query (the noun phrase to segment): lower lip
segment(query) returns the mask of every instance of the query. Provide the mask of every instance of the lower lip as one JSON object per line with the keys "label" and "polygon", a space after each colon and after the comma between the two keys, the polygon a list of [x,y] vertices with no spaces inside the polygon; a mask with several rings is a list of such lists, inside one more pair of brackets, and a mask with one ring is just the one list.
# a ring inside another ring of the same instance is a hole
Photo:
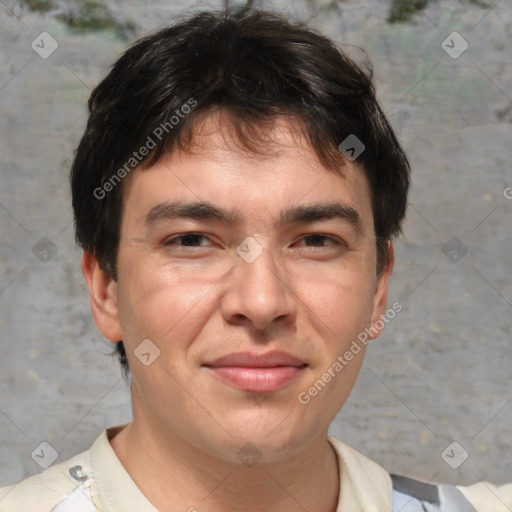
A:
{"label": "lower lip", "polygon": [[265,368],[243,367],[209,367],[217,377],[243,390],[251,392],[272,392],[281,388],[297,377],[305,367],[275,367]]}

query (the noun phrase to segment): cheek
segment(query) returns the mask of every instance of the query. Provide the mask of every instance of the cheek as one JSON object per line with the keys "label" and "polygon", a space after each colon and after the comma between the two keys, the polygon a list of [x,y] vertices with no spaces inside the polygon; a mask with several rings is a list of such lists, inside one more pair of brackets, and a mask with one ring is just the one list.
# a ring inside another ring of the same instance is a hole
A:
{"label": "cheek", "polygon": [[131,346],[138,343],[143,339],[148,338],[155,342],[162,351],[177,346],[168,341],[179,339],[186,343],[194,334],[191,329],[201,330],[202,320],[210,310],[212,306],[209,293],[214,285],[207,280],[195,279],[185,279],[177,273],[172,273],[167,269],[156,270],[147,268],[134,272],[127,272],[125,280],[120,273],[118,287],[120,300],[118,304],[120,319],[126,339],[125,343]]}
{"label": "cheek", "polygon": [[297,295],[311,312],[316,321],[324,324],[323,330],[327,329],[337,337],[342,336],[343,340],[369,325],[372,311],[375,281],[369,278],[370,272],[354,272],[353,269],[347,268],[328,273],[314,272],[303,273],[298,282]]}

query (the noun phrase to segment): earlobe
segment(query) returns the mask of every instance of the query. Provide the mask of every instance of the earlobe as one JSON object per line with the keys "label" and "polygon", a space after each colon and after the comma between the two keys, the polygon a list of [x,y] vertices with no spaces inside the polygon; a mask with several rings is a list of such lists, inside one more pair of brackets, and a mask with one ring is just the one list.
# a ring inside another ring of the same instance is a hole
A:
{"label": "earlobe", "polygon": [[122,341],[122,331],[119,322],[119,318],[117,302],[117,285],[113,278],[104,272],[100,266],[97,257],[90,252],[84,251],[82,258],[82,271],[88,286],[90,298],[90,303],[93,317],[98,328],[105,338],[113,342]]}
{"label": "earlobe", "polygon": [[379,337],[386,322],[382,318],[385,316],[387,304],[388,290],[390,277],[394,266],[394,248],[391,240],[389,240],[387,250],[388,260],[386,265],[379,276],[377,282],[377,286],[374,298],[372,315],[371,320],[371,325],[369,330],[371,339]]}

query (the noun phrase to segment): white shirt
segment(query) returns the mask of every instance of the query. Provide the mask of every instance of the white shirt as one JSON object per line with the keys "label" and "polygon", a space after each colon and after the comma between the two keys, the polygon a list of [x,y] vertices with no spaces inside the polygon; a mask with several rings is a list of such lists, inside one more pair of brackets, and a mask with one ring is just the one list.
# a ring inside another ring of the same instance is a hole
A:
{"label": "white shirt", "polygon": [[[123,426],[109,428],[103,432],[88,450],[66,461],[52,466],[40,473],[9,487],[0,489],[0,512],[158,512],[137,487],[117,457],[109,441]],[[403,494],[404,484],[399,492],[393,489],[394,481],[386,470],[336,438],[327,437],[337,453],[340,472],[340,494],[336,512],[393,512],[393,508],[406,512],[418,510],[448,510]],[[485,482],[466,488],[456,488],[452,486],[440,486],[440,495],[454,493],[467,505],[456,508],[457,512],[464,510],[480,512],[510,512],[512,508],[512,484],[498,488]],[[420,508],[422,503],[426,503],[426,508]],[[449,502],[458,506],[461,502]],[[473,505],[466,502],[464,495]]]}

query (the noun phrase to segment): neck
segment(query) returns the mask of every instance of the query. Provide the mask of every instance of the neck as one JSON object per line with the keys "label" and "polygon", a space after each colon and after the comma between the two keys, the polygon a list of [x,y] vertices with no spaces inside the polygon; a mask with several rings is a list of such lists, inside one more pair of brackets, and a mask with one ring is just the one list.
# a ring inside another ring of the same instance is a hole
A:
{"label": "neck", "polygon": [[223,460],[206,453],[178,435],[164,431],[140,421],[135,420],[111,439],[111,444],[120,461],[145,497],[161,512],[180,510],[194,512],[206,509],[210,512],[222,512],[229,510],[288,512],[311,510],[318,512],[336,512],[339,494],[339,474],[337,456],[325,433],[287,456],[266,464],[261,460],[252,465]]}

